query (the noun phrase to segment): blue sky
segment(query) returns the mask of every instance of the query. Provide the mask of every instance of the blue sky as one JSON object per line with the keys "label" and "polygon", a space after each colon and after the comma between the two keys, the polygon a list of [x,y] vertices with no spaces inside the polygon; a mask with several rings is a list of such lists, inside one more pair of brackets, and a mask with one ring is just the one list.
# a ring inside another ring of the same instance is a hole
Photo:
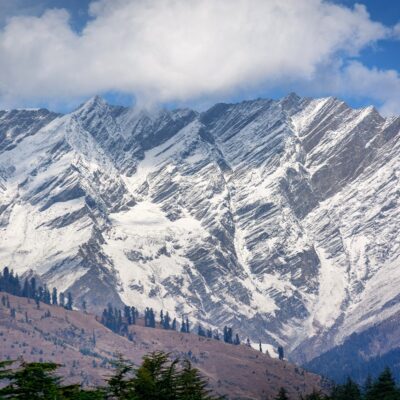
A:
{"label": "blue sky", "polygon": [[129,105],[135,102],[144,106],[191,107],[202,109],[218,101],[236,101],[258,97],[281,97],[292,91],[304,96],[337,96],[356,107],[374,104],[384,115],[400,114],[400,2],[395,0],[339,0],[330,2],[321,0],[218,0],[186,0],[178,1],[164,0],[0,0],[0,104],[2,108],[43,106],[60,111],[68,111],[95,94],[101,94],[111,103]]}
{"label": "blue sky", "polygon": [[[377,67],[385,69],[395,69],[400,72],[400,40],[390,40],[380,42],[378,45],[367,48],[361,54],[361,59],[364,64],[373,67]],[[396,0],[367,0],[358,2],[365,5],[373,20],[379,21],[388,26],[396,25],[400,20],[400,2]],[[352,0],[343,0],[339,1],[336,1],[336,3],[351,7],[357,2]]]}

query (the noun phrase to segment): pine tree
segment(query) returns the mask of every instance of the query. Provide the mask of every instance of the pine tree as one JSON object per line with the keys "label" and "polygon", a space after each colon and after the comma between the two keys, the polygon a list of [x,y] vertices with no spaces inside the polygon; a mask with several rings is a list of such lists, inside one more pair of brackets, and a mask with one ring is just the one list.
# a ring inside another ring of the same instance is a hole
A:
{"label": "pine tree", "polygon": [[3,270],[2,282],[3,282],[2,286],[2,290],[5,290],[3,291],[8,292],[9,290],[9,269],[6,265]]}
{"label": "pine tree", "polygon": [[39,301],[43,301],[44,299],[44,290],[42,286],[39,286],[36,297]]}
{"label": "pine tree", "polygon": [[111,304],[112,303],[108,303],[106,313],[107,317],[105,325],[110,329],[114,331],[115,331],[115,325],[116,327],[115,319],[114,310]]}
{"label": "pine tree", "polygon": [[12,370],[10,369],[5,369],[9,366],[11,365],[16,361],[12,360],[8,360],[6,361],[0,361],[0,380],[4,380],[5,379],[9,380],[12,378],[13,374]]}
{"label": "pine tree", "polygon": [[149,314],[149,326],[153,328],[155,328],[156,327],[155,314],[153,309],[151,308],[150,307]]}
{"label": "pine tree", "polygon": [[73,306],[73,300],[71,292],[68,292],[67,297],[67,303],[65,307],[68,310],[72,310]]}
{"label": "pine tree", "polygon": [[224,343],[228,343],[232,344],[233,342],[233,333],[232,328],[225,326],[223,332]]}
{"label": "pine tree", "polygon": [[37,293],[36,286],[36,280],[33,276],[30,281],[30,288],[29,292],[30,296],[29,297],[33,299],[36,298]]}
{"label": "pine tree", "polygon": [[201,325],[200,323],[198,326],[198,335],[204,337],[206,337],[206,333],[202,326]]}
{"label": "pine tree", "polygon": [[287,391],[282,387],[281,387],[276,397],[275,396],[275,400],[289,400],[289,397],[287,395]]}
{"label": "pine tree", "polygon": [[30,295],[30,287],[27,277],[24,282],[24,285],[22,291],[22,296],[26,298],[32,297]]}
{"label": "pine tree", "polygon": [[369,373],[366,379],[363,387],[363,391],[364,395],[370,391],[373,385],[373,381],[371,376]]}
{"label": "pine tree", "polygon": [[44,303],[50,305],[51,303],[51,297],[50,292],[46,286],[45,287],[44,292],[44,296],[43,301]]}
{"label": "pine tree", "polygon": [[125,399],[134,398],[134,391],[132,379],[133,377],[133,365],[123,358],[122,355],[119,355],[117,360],[112,363],[115,369],[115,373],[107,381],[108,386],[107,389],[108,394],[117,399]]}
{"label": "pine tree", "polygon": [[399,391],[396,387],[396,385],[390,369],[387,366],[378,378],[373,384],[370,390],[366,393],[365,400],[400,400],[400,395]]}
{"label": "pine tree", "polygon": [[175,331],[176,331],[177,327],[177,322],[175,317],[173,320],[171,329]]}
{"label": "pine tree", "polygon": [[57,289],[55,288],[53,288],[52,293],[52,304],[54,305],[58,305],[58,300]]}
{"label": "pine tree", "polygon": [[65,296],[63,292],[62,291],[59,295],[59,305],[62,307],[64,307],[65,303]]}
{"label": "pine tree", "polygon": [[329,400],[330,398],[323,395],[315,390],[314,389],[312,393],[307,395],[304,398],[302,397],[301,396],[301,400]]}
{"label": "pine tree", "polygon": [[17,275],[16,274],[15,281],[15,292],[14,294],[18,296],[21,296],[21,291],[22,293],[20,282],[19,276]]}
{"label": "pine tree", "polygon": [[235,338],[233,342],[234,345],[240,345],[240,339],[238,334],[236,332]]}
{"label": "pine tree", "polygon": [[282,346],[278,346],[278,354],[279,360],[284,360],[284,350]]}
{"label": "pine tree", "polygon": [[185,333],[187,332],[186,327],[186,322],[185,324],[184,320],[182,316],[181,329],[180,327],[180,332]]}
{"label": "pine tree", "polygon": [[171,319],[169,315],[168,311],[167,311],[164,316],[163,320],[163,324],[162,327],[167,330],[169,330],[171,327],[170,323]]}
{"label": "pine tree", "polygon": [[144,314],[144,318],[145,326],[148,327],[149,327],[150,322],[149,321],[149,309],[146,307]]}
{"label": "pine tree", "polygon": [[10,271],[8,267],[4,267],[3,274],[0,274],[0,291],[4,291],[13,295],[20,296],[21,294],[21,289],[18,275],[13,276],[15,275],[14,274],[13,270]]}
{"label": "pine tree", "polygon": [[196,368],[193,368],[189,360],[185,360],[184,365],[176,380],[177,382],[177,399],[182,400],[203,400],[212,399],[210,392],[207,388],[208,382],[201,376]]}
{"label": "pine tree", "polygon": [[132,323],[132,315],[131,308],[129,306],[125,306],[124,309],[124,317],[127,322],[128,325],[131,325]]}
{"label": "pine tree", "polygon": [[359,386],[353,381],[352,381],[349,377],[344,385],[339,385],[334,388],[332,392],[332,399],[335,400],[361,400],[362,396],[361,397],[361,392]]}
{"label": "pine tree", "polygon": [[137,312],[136,308],[132,306],[131,309],[131,321],[133,325],[136,324],[136,320],[138,312]]}
{"label": "pine tree", "polygon": [[177,361],[170,363],[168,361],[168,355],[161,352],[155,352],[143,358],[143,362],[137,371],[136,376],[133,381],[133,385],[135,390],[135,399],[140,400],[147,400],[174,399],[174,392],[176,392],[176,367]]}
{"label": "pine tree", "polygon": [[343,396],[342,396],[344,400],[350,399],[353,400],[361,400],[362,397],[360,388],[359,387],[356,382],[355,382],[350,378],[348,378],[346,382],[343,386]]}
{"label": "pine tree", "polygon": [[160,313],[160,326],[163,327],[164,323],[164,317],[163,310],[161,310]]}
{"label": "pine tree", "polygon": [[35,362],[29,363],[23,362],[20,369],[9,375],[9,384],[0,390],[0,397],[25,400],[28,399],[32,400],[41,399],[57,399],[60,389],[60,384],[61,378],[55,376],[54,372],[58,366],[53,363],[39,363]]}

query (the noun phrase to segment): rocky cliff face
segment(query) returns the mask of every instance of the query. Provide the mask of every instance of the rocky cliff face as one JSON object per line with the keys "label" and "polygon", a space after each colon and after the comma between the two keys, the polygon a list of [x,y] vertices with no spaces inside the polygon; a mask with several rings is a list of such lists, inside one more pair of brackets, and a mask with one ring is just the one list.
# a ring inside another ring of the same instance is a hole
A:
{"label": "rocky cliff face", "polygon": [[[292,94],[283,99],[246,101],[238,104],[218,104],[203,113],[186,110],[147,112],[109,105],[96,96],[70,114],[62,116],[45,111],[9,111],[0,113],[0,253],[2,262],[21,274],[32,268],[49,285],[74,292],[77,306],[85,299],[91,309],[100,309],[108,302],[163,309],[179,316],[184,313],[207,325],[218,327],[230,324],[243,335],[272,344],[285,344],[297,360],[306,361],[349,336],[399,311],[400,199],[400,118],[383,119],[374,108],[352,109],[336,98],[306,99]],[[305,341],[313,345],[303,354]]]}

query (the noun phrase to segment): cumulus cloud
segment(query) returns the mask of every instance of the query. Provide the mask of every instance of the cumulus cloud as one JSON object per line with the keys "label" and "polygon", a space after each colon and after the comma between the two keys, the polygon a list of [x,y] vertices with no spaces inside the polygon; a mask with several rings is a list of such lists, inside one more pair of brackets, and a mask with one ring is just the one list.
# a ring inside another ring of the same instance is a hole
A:
{"label": "cumulus cloud", "polygon": [[[115,91],[135,94],[142,102],[183,102],[208,96],[214,97],[261,86],[278,85],[288,80],[311,81],[321,69],[344,57],[354,57],[365,47],[392,34],[391,30],[379,23],[372,21],[364,6],[358,5],[351,9],[321,0],[98,0],[90,4],[90,20],[79,35],[70,27],[68,11],[61,9],[47,11],[39,17],[17,17],[10,19],[0,34],[0,96],[4,102],[67,100],[109,91]],[[397,78],[390,72],[373,71],[369,81],[381,78],[386,82]],[[357,78],[357,69],[360,65],[354,64],[346,73]]]}

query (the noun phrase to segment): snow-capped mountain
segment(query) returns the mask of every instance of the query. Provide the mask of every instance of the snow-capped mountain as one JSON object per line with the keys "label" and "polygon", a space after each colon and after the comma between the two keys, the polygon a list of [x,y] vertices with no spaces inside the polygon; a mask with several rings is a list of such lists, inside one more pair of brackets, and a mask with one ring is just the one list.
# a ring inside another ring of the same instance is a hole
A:
{"label": "snow-capped mountain", "polygon": [[[362,330],[400,310],[399,290],[400,284],[400,118],[385,119],[372,107],[354,110],[336,98],[308,99],[292,94],[280,100],[258,100],[232,104],[218,104],[203,113],[186,110],[148,112],[109,105],[99,97],[92,98],[71,114],[59,115],[45,110],[5,111],[0,113],[0,253],[2,262],[21,274],[31,269],[49,285],[74,292],[76,307],[85,299],[89,308],[100,310],[107,302],[166,310],[175,315],[186,314],[208,326],[221,327],[226,324],[255,341],[284,344],[298,360],[307,360],[342,341],[353,332]],[[305,341],[309,344],[306,355],[302,350]]]}

